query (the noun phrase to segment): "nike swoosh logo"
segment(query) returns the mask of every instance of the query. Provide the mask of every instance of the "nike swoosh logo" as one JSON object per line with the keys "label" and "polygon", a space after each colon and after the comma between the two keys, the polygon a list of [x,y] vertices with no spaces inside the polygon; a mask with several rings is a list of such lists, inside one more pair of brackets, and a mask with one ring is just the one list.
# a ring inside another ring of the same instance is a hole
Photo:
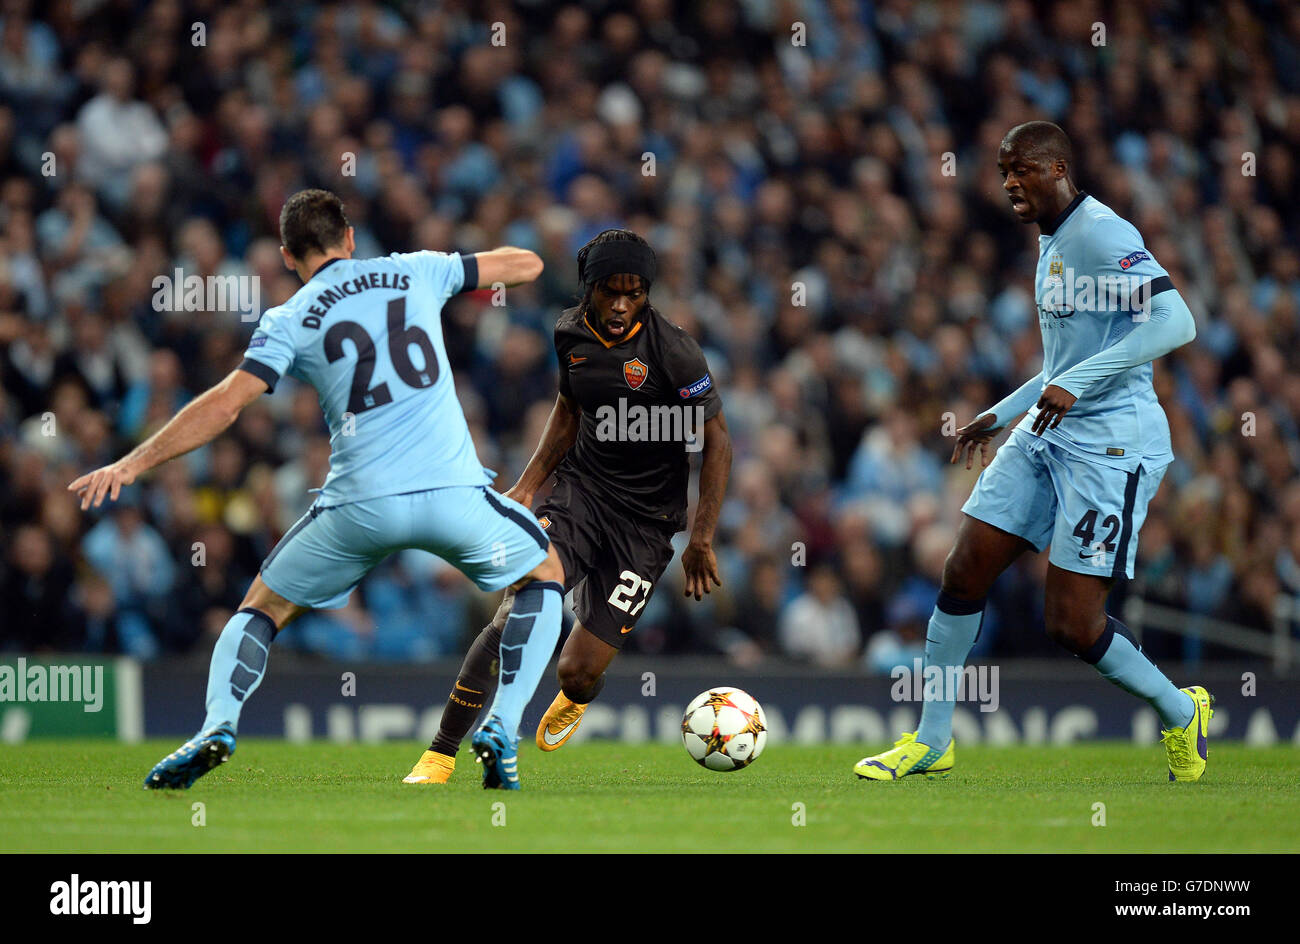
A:
{"label": "nike swoosh logo", "polygon": [[569,365],[575,365],[583,362],[589,358],[585,357],[579,357],[571,354],[569,360]]}
{"label": "nike swoosh logo", "polygon": [[481,691],[468,688],[462,685],[457,681],[455,684],[455,689],[473,694],[483,694],[483,692]]}
{"label": "nike swoosh logo", "polygon": [[632,626],[624,626],[620,629],[621,634],[627,634],[631,632],[633,628]]}
{"label": "nike swoosh logo", "polygon": [[543,740],[549,746],[554,746],[560,743],[566,737],[568,732],[579,722],[575,721],[569,723],[556,734],[552,735],[549,725],[543,732]]}

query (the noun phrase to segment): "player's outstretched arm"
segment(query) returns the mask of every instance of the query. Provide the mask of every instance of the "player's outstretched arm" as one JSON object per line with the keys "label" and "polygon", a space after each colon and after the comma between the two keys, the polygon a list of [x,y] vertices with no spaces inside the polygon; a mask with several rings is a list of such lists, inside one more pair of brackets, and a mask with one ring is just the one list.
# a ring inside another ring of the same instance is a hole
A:
{"label": "player's outstretched arm", "polygon": [[557,395],[557,399],[537,448],[515,485],[505,494],[530,508],[536,491],[544,484],[577,439],[579,427],[580,409],[577,403],[561,393]]}
{"label": "player's outstretched arm", "polygon": [[532,251],[514,247],[501,247],[490,251],[474,254],[478,273],[477,288],[489,288],[500,283],[509,287],[533,281],[541,275],[544,265],[540,257]]}
{"label": "player's outstretched arm", "polygon": [[1035,422],[1034,433],[1058,426],[1061,419],[1073,404],[1089,387],[1109,376],[1148,363],[1190,342],[1196,335],[1195,320],[1181,295],[1171,288],[1151,297],[1144,319],[1136,321],[1134,328],[1118,342],[1085,359],[1052,380],[1044,390],[1039,402],[1040,410]]}
{"label": "player's outstretched arm", "polygon": [[699,478],[699,495],[690,539],[682,557],[685,580],[684,596],[694,596],[697,601],[712,590],[712,585],[722,586],[712,544],[730,473],[732,458],[732,447],[724,415],[720,412],[705,423],[702,461]]}
{"label": "player's outstretched arm", "polygon": [[950,463],[958,463],[965,454],[965,468],[971,469],[976,446],[980,446],[981,468],[989,464],[987,445],[997,433],[1013,419],[1026,412],[1039,396],[1042,386],[1042,372],[1040,371],[988,411],[979,414],[974,421],[957,430],[957,437]]}
{"label": "player's outstretched arm", "polygon": [[116,501],[122,487],[132,484],[137,476],[172,458],[186,453],[210,441],[231,425],[245,406],[268,389],[266,383],[246,371],[236,369],[219,383],[190,402],[161,429],[118,461],[75,479],[67,489],[80,494],[82,510],[101,505],[105,496]]}

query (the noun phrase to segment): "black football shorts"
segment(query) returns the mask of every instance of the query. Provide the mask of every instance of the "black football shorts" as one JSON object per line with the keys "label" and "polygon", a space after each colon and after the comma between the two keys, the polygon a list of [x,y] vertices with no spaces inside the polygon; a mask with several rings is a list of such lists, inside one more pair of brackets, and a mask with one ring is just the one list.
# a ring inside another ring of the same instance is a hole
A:
{"label": "black football shorts", "polygon": [[552,492],[535,512],[557,551],[565,572],[565,591],[574,590],[574,609],[581,625],[601,640],[619,650],[635,625],[673,555],[671,527],[629,514],[609,504],[572,477],[559,477]]}

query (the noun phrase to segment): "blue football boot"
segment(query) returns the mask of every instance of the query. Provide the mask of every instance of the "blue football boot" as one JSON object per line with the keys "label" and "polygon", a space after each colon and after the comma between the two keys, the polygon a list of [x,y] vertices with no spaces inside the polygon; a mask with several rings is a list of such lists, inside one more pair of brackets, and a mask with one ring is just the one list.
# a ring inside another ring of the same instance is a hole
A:
{"label": "blue football boot", "polygon": [[145,789],[187,789],[200,777],[215,767],[227,761],[235,749],[236,741],[234,729],[225,723],[205,733],[196,735],[162,760],[151,770],[144,783]]}
{"label": "blue football boot", "polygon": [[483,785],[485,789],[521,790],[517,767],[517,740],[507,734],[501,721],[495,716],[489,716],[488,720],[476,731],[471,740],[471,747],[483,769]]}

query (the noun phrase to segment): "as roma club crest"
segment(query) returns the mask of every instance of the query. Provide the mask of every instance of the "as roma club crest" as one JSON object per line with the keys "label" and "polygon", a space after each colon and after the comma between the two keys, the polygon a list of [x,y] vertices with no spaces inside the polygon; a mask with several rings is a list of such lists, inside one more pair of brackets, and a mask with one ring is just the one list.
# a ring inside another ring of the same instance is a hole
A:
{"label": "as roma club crest", "polygon": [[624,377],[629,387],[634,390],[641,388],[648,375],[648,367],[637,358],[624,362],[623,369]]}

